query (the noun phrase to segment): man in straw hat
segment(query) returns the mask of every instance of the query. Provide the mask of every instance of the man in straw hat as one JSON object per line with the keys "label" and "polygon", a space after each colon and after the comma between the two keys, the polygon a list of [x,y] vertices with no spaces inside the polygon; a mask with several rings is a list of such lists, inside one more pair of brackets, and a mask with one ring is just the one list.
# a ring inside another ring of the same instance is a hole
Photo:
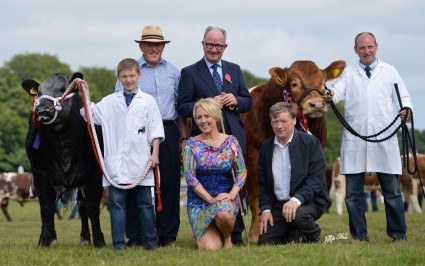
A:
{"label": "man in straw hat", "polygon": [[[158,211],[156,217],[156,227],[160,246],[165,246],[175,243],[180,223],[180,155],[179,148],[180,138],[187,138],[187,134],[183,117],[179,117],[176,107],[178,83],[180,78],[180,70],[162,57],[165,46],[169,41],[164,39],[163,30],[158,26],[147,26],[143,28],[140,40],[135,40],[139,45],[142,55],[138,61],[142,74],[138,82],[138,86],[142,91],[151,95],[155,98],[160,110],[163,121],[165,136],[165,141],[160,144],[159,154],[160,186],[161,193],[162,211]],[[126,234],[129,241],[129,246],[134,246],[141,245],[140,231],[134,218],[138,212],[133,203],[135,199],[127,198],[128,203],[127,208]],[[122,86],[121,82],[117,81],[114,91],[122,91]],[[156,206],[158,206],[158,196],[156,199]]]}

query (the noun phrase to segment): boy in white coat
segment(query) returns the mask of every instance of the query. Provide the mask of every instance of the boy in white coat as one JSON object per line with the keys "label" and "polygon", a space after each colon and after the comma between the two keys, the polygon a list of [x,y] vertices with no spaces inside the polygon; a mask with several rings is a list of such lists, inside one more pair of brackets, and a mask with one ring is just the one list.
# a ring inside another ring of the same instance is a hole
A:
{"label": "boy in white coat", "polygon": [[[164,140],[164,130],[159,109],[153,97],[141,91],[137,86],[141,73],[140,68],[137,61],[128,58],[121,61],[117,68],[118,78],[124,86],[124,91],[114,93],[105,97],[97,104],[91,104],[90,109],[93,115],[94,124],[101,124],[104,144],[104,159],[107,172],[114,183],[121,185],[134,184],[141,178],[141,182],[134,188],[126,190],[113,187],[104,177],[103,186],[109,186],[109,193],[110,215],[113,246],[115,250],[127,248],[125,237],[126,209],[126,198],[129,193],[135,193],[137,201],[138,218],[142,233],[143,247],[147,249],[154,249],[158,247],[158,242],[155,221],[155,213],[151,195],[151,189],[154,185],[154,178],[152,169],[158,165],[159,144]],[[142,176],[149,161],[152,165],[146,176]],[[85,110],[81,109],[82,115]]]}

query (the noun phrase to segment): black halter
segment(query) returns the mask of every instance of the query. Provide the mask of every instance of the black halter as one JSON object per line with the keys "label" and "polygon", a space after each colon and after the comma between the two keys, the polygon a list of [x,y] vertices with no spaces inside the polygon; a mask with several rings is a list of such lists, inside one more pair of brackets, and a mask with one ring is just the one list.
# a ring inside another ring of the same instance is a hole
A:
{"label": "black halter", "polygon": [[315,88],[309,88],[305,90],[299,98],[295,101],[298,106],[299,106],[301,102],[307,95],[313,91],[314,91],[318,92],[322,97],[324,94],[322,92]]}

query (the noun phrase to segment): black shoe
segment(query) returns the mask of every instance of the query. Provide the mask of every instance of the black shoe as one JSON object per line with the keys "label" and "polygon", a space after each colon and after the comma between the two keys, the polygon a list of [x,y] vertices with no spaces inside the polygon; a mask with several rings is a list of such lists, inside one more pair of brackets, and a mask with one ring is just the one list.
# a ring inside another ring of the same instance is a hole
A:
{"label": "black shoe", "polygon": [[164,247],[169,246],[175,244],[176,240],[171,238],[167,238],[169,239],[160,239],[158,244],[159,244],[160,247]]}
{"label": "black shoe", "polygon": [[301,233],[300,233],[298,229],[292,229],[289,234],[288,239],[288,243],[294,243],[292,244],[299,243],[320,243],[320,235],[316,237],[310,238],[309,238]]}
{"label": "black shoe", "polygon": [[118,251],[119,250],[127,249],[129,247],[125,244],[120,243],[122,244],[118,244],[113,247],[114,249],[114,250]]}
{"label": "black shoe", "polygon": [[143,244],[139,241],[135,240],[130,240],[127,242],[127,246],[130,247],[141,247],[142,245]]}
{"label": "black shoe", "polygon": [[242,238],[241,234],[231,234],[231,238],[232,244],[237,245],[243,245],[244,243],[242,239]]}
{"label": "black shoe", "polygon": [[142,247],[146,250],[155,250],[159,248],[159,246],[157,245],[145,245]]}
{"label": "black shoe", "polygon": [[312,239],[307,239],[307,243],[320,243],[320,237]]}
{"label": "black shoe", "polygon": [[288,243],[294,243],[292,244],[298,243],[302,243],[303,241],[303,237],[300,233],[298,229],[291,229],[287,238]]}

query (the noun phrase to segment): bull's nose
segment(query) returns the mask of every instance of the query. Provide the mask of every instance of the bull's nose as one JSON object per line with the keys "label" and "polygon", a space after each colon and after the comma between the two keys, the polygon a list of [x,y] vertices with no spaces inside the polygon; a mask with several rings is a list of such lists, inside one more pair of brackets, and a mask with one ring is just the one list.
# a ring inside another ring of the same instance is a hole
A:
{"label": "bull's nose", "polygon": [[44,107],[37,107],[35,111],[36,113],[40,113],[44,111]]}
{"label": "bull's nose", "polygon": [[316,101],[308,103],[310,104],[310,107],[315,108],[324,108],[325,106],[325,105],[324,101]]}
{"label": "bull's nose", "polygon": [[36,108],[36,112],[50,112],[53,108],[54,107],[50,107],[45,105],[41,105]]}
{"label": "bull's nose", "polygon": [[36,116],[39,121],[41,120],[50,119],[54,114],[54,112],[52,112],[51,108],[50,108],[47,106],[40,106],[36,108],[35,111]]}

